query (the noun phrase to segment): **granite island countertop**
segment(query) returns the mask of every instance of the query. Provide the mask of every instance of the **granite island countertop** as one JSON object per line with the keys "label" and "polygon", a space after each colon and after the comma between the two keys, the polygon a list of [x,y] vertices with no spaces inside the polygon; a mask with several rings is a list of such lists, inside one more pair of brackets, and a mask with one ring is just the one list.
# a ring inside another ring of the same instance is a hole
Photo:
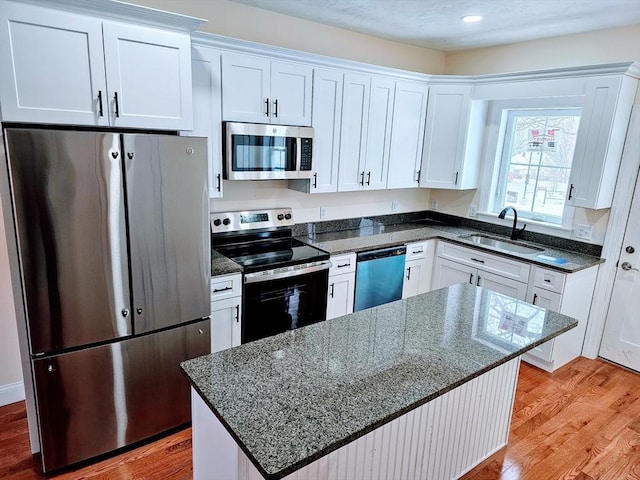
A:
{"label": "granite island countertop", "polygon": [[392,225],[378,225],[362,228],[319,233],[309,233],[305,235],[298,235],[298,239],[323,250],[333,255],[351,252],[359,252],[432,239],[440,239],[497,255],[524,261],[567,273],[572,273],[602,263],[604,259],[536,243],[519,241],[515,243],[522,245],[542,248],[540,252],[526,254],[507,252],[480,245],[465,237],[472,235],[483,235],[510,242],[509,238],[479,230],[463,227],[446,225],[435,221],[432,225],[421,223],[411,223]]}
{"label": "granite island countertop", "polygon": [[319,323],[181,363],[195,389],[265,478],[279,479],[382,425],[504,363],[532,348],[576,326],[576,320],[479,287],[460,284]]}

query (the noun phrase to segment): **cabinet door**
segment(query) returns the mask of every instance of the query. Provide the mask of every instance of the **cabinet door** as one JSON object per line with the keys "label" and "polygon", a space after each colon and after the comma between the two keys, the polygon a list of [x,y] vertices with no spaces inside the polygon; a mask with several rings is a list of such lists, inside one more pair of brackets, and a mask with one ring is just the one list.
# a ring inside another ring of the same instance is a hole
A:
{"label": "cabinet door", "polygon": [[390,146],[395,84],[393,80],[373,77],[371,85],[367,134],[365,172],[364,185],[366,189],[385,189],[387,185]]}
{"label": "cabinet door", "polygon": [[527,289],[527,284],[503,277],[487,272],[478,269],[476,281],[476,285],[520,300],[525,300]]}
{"label": "cabinet door", "polygon": [[191,51],[190,38],[188,34],[119,23],[105,22],[103,26],[104,54],[109,95],[108,102],[110,106],[111,125],[125,127],[148,128],[172,130],[191,130],[193,122],[191,88]]}
{"label": "cabinet door", "polygon": [[313,166],[314,172],[310,186],[310,193],[319,193],[336,192],[337,190],[342,104],[343,73],[338,71],[315,69],[314,74],[314,86],[312,124],[314,128],[313,153]]}
{"label": "cabinet door", "polygon": [[637,80],[618,75],[598,77],[589,79],[577,137],[570,177],[570,185],[566,204],[583,208],[598,209],[611,207],[614,189],[623,146],[637,84]]}
{"label": "cabinet door", "polygon": [[329,276],[327,311],[327,319],[335,318],[341,316],[353,313],[354,301],[355,273],[356,272],[338,275]]}
{"label": "cabinet door", "polygon": [[434,265],[433,284],[434,289],[442,288],[461,283],[468,283],[475,284],[477,269],[448,260],[437,257]]}
{"label": "cabinet door", "polygon": [[211,302],[211,353],[216,352],[239,345],[241,341],[241,297],[234,297],[228,299]]}
{"label": "cabinet door", "polygon": [[222,53],[222,117],[224,121],[231,121],[269,123],[271,109],[270,87],[270,62],[266,59],[246,55]]}
{"label": "cabinet door", "polygon": [[558,293],[551,292],[545,289],[538,287],[533,287],[527,296],[526,300],[533,304],[552,311],[559,312],[560,310],[562,295]]}
{"label": "cabinet door", "polygon": [[219,198],[223,197],[221,133],[222,129],[221,118],[221,89],[220,66],[220,53],[209,48],[197,46],[192,49],[193,115],[193,129],[182,133],[189,136],[208,137],[209,183],[209,198]]}
{"label": "cabinet door", "polygon": [[312,122],[312,111],[311,107],[312,93],[312,68],[308,66],[276,62],[271,62],[271,69],[271,123],[290,125],[310,126]]}
{"label": "cabinet door", "polygon": [[389,159],[388,188],[407,188],[418,187],[421,166],[427,104],[428,85],[412,82],[396,82],[392,129]]}
{"label": "cabinet door", "polygon": [[340,155],[338,175],[338,191],[349,191],[362,190],[364,183],[364,160],[366,156],[367,122],[369,114],[370,76],[349,73],[344,76],[343,94],[342,123],[340,143]]}
{"label": "cabinet door", "polygon": [[465,146],[470,104],[471,86],[449,86],[437,85],[430,87],[429,93],[426,122],[426,128],[420,186],[430,188],[456,189],[460,187],[462,164],[465,152]]}
{"label": "cabinet door", "polygon": [[3,3],[0,9],[0,100],[2,107],[2,120],[7,121],[64,124],[108,125],[107,97],[102,44],[102,25],[99,20],[89,17],[65,13],[29,5]]}
{"label": "cabinet door", "polygon": [[403,285],[402,298],[405,298],[417,295],[421,293],[425,293],[428,289],[427,284],[428,267],[425,260],[417,260],[415,261],[407,262],[405,265],[405,275]]}

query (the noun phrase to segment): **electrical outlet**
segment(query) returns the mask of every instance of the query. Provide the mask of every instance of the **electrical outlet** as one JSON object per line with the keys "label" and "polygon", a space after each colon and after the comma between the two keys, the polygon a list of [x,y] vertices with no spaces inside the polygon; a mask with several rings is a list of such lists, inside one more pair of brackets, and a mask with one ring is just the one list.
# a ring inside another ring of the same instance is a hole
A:
{"label": "electrical outlet", "polygon": [[468,213],[469,217],[476,218],[477,218],[477,205],[472,205],[469,207],[469,211]]}
{"label": "electrical outlet", "polygon": [[327,207],[320,207],[320,219],[325,219],[327,215]]}
{"label": "electrical outlet", "polygon": [[592,231],[592,227],[588,225],[581,224],[577,224],[575,228],[575,232],[574,233],[575,237],[587,240],[591,240]]}
{"label": "electrical outlet", "polygon": [[439,206],[439,201],[435,199],[431,201],[431,209],[434,210],[438,210]]}
{"label": "electrical outlet", "polygon": [[392,201],[391,210],[392,212],[396,212],[398,208],[398,204],[396,200]]}

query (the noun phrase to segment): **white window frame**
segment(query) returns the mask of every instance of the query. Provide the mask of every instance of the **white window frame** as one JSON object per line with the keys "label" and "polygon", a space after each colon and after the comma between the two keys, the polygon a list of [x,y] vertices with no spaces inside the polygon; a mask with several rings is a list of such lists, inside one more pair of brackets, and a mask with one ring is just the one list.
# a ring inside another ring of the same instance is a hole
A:
{"label": "white window frame", "polygon": [[[496,191],[499,184],[502,159],[507,133],[507,117],[510,110],[552,110],[556,109],[571,110],[582,109],[583,96],[570,96],[564,97],[513,99],[490,101],[483,158],[484,163],[481,169],[481,184],[489,187],[480,189],[478,218],[487,222],[499,224],[505,224],[511,222],[498,219],[498,213],[501,209],[496,206]],[[531,229],[542,233],[556,233],[560,230],[570,233],[572,229],[575,208],[565,204],[561,224],[547,222],[526,218],[526,223],[535,228]]]}

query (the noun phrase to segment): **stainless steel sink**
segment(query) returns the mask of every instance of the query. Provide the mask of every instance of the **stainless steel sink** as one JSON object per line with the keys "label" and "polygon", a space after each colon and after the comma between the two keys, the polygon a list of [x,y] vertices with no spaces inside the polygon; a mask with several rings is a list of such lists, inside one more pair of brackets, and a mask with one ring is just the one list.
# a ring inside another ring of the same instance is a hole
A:
{"label": "stainless steel sink", "polygon": [[462,236],[460,238],[471,241],[476,244],[484,246],[508,253],[523,254],[532,254],[544,251],[544,249],[535,247],[522,245],[506,240],[499,239],[485,235],[477,234]]}

